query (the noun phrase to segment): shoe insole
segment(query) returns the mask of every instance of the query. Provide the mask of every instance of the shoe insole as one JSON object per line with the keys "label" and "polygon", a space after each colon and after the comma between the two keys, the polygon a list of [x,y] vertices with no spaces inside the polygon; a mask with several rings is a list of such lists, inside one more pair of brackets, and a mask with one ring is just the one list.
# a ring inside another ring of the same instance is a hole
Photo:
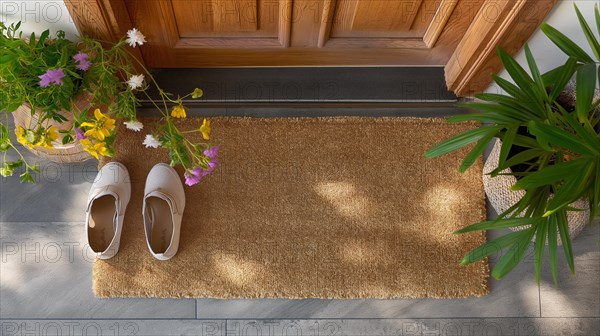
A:
{"label": "shoe insole", "polygon": [[105,195],[94,200],[91,209],[88,227],[88,237],[90,246],[94,252],[102,252],[106,250],[110,244],[115,234],[115,225],[116,211],[115,198],[109,195]]}
{"label": "shoe insole", "polygon": [[170,244],[173,233],[173,225],[171,209],[167,201],[158,197],[151,196],[146,199],[151,224],[150,245],[154,253],[163,253],[166,251]]}

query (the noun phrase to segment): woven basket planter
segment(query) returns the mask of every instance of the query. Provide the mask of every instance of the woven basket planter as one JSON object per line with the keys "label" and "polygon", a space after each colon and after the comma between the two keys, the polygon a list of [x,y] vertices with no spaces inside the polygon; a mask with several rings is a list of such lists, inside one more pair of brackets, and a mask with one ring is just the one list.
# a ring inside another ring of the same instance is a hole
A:
{"label": "woven basket planter", "polygon": [[[92,158],[92,156],[84,150],[82,145],[77,141],[64,145],[62,143],[62,134],[58,139],[52,143],[53,148],[47,148],[39,146],[31,148],[26,148],[37,156],[43,159],[59,163],[64,163],[81,162]],[[38,122],[39,112],[32,113],[30,104],[25,103],[12,113],[16,125],[24,128],[28,128],[33,124]],[[73,103],[78,111],[88,108],[90,103],[91,96],[86,93],[80,95]],[[45,120],[44,127],[54,126],[59,130],[67,130],[71,128],[73,124],[73,120],[69,120],[62,123],[57,122],[53,120]],[[68,111],[60,111],[61,114],[68,117],[72,113]]]}
{"label": "woven basket planter", "polygon": [[[493,209],[499,214],[504,212],[521,199],[526,193],[522,190],[513,191],[509,188],[518,181],[514,176],[506,175],[499,175],[492,177],[488,174],[498,167],[499,157],[502,142],[496,139],[492,150],[484,166],[483,182],[486,195]],[[568,211],[567,215],[569,226],[570,237],[573,238],[578,235],[587,224],[590,216],[589,203],[582,199],[571,204],[572,207],[587,210],[583,211]],[[523,226],[510,229],[516,230],[523,229],[529,226]],[[502,173],[511,173],[510,168],[503,171]],[[558,244],[561,244],[560,236],[558,236]]]}

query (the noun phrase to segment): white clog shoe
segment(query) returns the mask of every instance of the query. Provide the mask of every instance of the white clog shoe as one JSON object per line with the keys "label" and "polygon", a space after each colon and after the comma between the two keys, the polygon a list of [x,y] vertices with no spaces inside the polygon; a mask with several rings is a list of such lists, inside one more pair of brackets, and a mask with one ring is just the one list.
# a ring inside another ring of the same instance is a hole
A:
{"label": "white clog shoe", "polygon": [[170,166],[163,163],[158,163],[152,168],[147,177],[145,188],[142,213],[147,244],[152,254],[156,259],[163,260],[167,260],[173,257],[177,252],[179,244],[180,230],[183,212],[185,207],[185,195],[183,185],[179,176],[175,170]]}
{"label": "white clog shoe", "polygon": [[128,171],[123,164],[115,162],[110,162],[103,166],[98,173],[91,187],[88,197],[86,215],[86,237],[89,247],[97,258],[104,259],[112,258],[119,251],[120,240],[125,212],[128,203],[130,199],[131,191],[130,179]]}

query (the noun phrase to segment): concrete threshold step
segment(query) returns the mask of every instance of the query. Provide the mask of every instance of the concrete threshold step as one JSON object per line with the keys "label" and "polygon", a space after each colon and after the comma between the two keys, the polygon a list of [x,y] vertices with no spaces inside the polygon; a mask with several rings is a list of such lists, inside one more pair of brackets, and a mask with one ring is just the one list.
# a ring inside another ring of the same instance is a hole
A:
{"label": "concrete threshold step", "polygon": [[[320,107],[343,106],[413,106],[425,104],[432,106],[448,106],[458,101],[457,97],[446,89],[443,68],[439,67],[266,67],[264,68],[211,68],[189,69],[159,69],[154,71],[155,78],[164,90],[182,96],[192,91],[197,87],[204,91],[204,97],[200,99],[186,99],[186,105],[225,107],[240,106],[295,106]],[[156,97],[157,92],[151,92],[151,96]]]}

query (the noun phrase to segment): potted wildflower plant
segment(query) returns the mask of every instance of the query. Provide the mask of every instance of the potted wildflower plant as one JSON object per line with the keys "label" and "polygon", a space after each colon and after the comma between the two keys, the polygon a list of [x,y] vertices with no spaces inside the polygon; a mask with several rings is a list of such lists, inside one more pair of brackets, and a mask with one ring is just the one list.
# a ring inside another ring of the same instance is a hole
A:
{"label": "potted wildflower plant", "polygon": [[[54,160],[54,154],[79,148],[86,156],[77,155],[78,160],[115,155],[113,147],[117,120],[122,120],[129,131],[140,131],[145,127],[137,118],[136,108],[139,104],[138,96],[146,96],[161,113],[162,117],[155,131],[147,135],[144,144],[148,147],[163,147],[170,151],[171,166],[182,165],[185,171],[186,185],[193,185],[215,169],[218,148],[210,145],[210,122],[205,119],[196,131],[202,134],[204,142],[196,143],[189,139],[192,132],[182,132],[174,123],[174,118],[186,118],[186,110],[182,102],[187,97],[200,98],[204,93],[196,87],[188,96],[174,98],[160,88],[150,73],[134,55],[131,49],[144,44],[146,40],[142,33],[134,28],[116,43],[109,43],[86,37],[77,42],[66,39],[64,32],[59,31],[51,38],[49,30],[23,38],[19,23],[7,26],[0,21],[0,110],[2,114],[0,121],[0,152],[15,151],[19,158],[15,161],[7,161],[5,154],[0,174],[4,176],[12,176],[17,168],[24,167],[24,172],[20,176],[22,182],[35,182],[31,174],[37,171],[37,166],[29,163],[21,153],[21,147],[14,143],[10,135],[8,118],[12,113],[16,124],[14,132],[17,142],[41,157]],[[152,86],[156,87],[160,95],[159,101],[150,97],[147,91]]]}

